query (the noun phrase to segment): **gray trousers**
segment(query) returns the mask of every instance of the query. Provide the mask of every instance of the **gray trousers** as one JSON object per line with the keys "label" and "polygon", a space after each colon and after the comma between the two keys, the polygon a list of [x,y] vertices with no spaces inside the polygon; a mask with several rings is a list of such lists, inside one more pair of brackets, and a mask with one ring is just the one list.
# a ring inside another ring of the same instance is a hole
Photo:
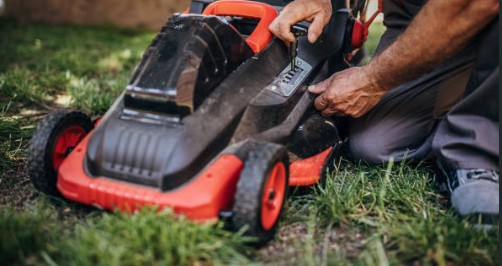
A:
{"label": "gray trousers", "polygon": [[[499,158],[499,112],[498,108],[499,94],[498,41],[498,18],[461,51],[435,69],[412,81],[401,85],[388,92],[377,106],[363,117],[349,121],[349,153],[355,159],[359,159],[372,163],[384,163],[393,158],[396,162],[405,159],[421,160],[431,155],[435,156],[452,168],[481,168],[497,170]],[[419,0],[413,1],[384,1],[384,22],[387,28],[380,41],[376,53],[380,53],[394,41],[406,28],[423,3]]]}

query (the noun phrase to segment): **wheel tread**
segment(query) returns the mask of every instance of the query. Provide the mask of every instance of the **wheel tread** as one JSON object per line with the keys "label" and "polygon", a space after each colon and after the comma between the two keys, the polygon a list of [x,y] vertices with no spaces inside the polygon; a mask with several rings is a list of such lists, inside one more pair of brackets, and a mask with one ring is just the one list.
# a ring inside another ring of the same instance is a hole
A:
{"label": "wheel tread", "polygon": [[[264,187],[271,169],[278,162],[284,163],[286,168],[286,187],[288,183],[288,158],[285,148],[281,145],[270,143],[259,143],[250,149],[247,155],[244,168],[241,174],[241,177],[237,185],[237,190],[235,196],[233,211],[233,224],[235,229],[239,230],[245,226],[247,227],[245,234],[250,236],[257,237],[258,245],[268,242],[274,235],[277,227],[277,223],[269,230],[263,230],[261,223],[261,205],[262,191]],[[286,193],[283,203],[288,199]],[[287,193],[287,188],[285,191]]]}
{"label": "wheel tread", "polygon": [[79,111],[63,110],[59,110],[50,114],[38,123],[37,127],[29,143],[28,156],[28,172],[34,187],[38,190],[48,194],[57,196],[59,193],[56,186],[57,176],[57,172],[53,169],[52,162],[52,158],[49,149],[53,144],[60,130],[68,123],[77,123],[83,127],[88,132],[92,129],[93,124],[90,118],[85,114]]}

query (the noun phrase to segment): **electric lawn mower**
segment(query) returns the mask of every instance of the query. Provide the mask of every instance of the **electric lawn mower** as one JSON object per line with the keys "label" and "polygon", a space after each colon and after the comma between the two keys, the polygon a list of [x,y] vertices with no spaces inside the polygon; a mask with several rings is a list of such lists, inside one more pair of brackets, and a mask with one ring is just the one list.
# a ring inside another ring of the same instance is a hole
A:
{"label": "electric lawn mower", "polygon": [[[40,191],[109,210],[133,211],[144,206],[172,208],[174,212],[198,221],[210,221],[225,218],[235,230],[247,226],[246,234],[254,236],[262,243],[272,239],[290,186],[308,186],[318,183],[333,160],[341,141],[333,120],[321,117],[313,108],[314,96],[307,91],[307,84],[322,81],[331,73],[347,67],[344,57],[364,41],[367,26],[353,18],[349,9],[339,9],[333,12],[331,19],[317,42],[311,45],[304,37],[298,37],[296,58],[283,42],[272,36],[268,27],[284,5],[285,1],[268,1],[260,2],[236,0],[208,1],[193,1],[185,13],[173,15],[150,44],[125,90],[101,119],[94,121],[81,112],[65,110],[52,113],[39,123],[30,143],[28,167],[34,186]],[[309,24],[303,21],[291,29],[298,36],[305,35]]]}

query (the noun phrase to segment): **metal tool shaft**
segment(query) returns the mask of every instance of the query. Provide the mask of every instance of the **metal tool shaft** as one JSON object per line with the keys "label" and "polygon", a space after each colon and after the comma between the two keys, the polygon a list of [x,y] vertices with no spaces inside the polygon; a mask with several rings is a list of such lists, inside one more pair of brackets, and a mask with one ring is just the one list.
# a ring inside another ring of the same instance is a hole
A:
{"label": "metal tool shaft", "polygon": [[295,38],[294,42],[291,43],[290,47],[291,65],[291,70],[295,70],[296,68],[296,62],[297,52],[298,42],[298,38],[295,34]]}
{"label": "metal tool shaft", "polygon": [[291,27],[291,33],[293,33],[295,39],[294,40],[290,45],[291,66],[291,70],[295,70],[297,65],[297,59],[296,61],[298,46],[298,40],[299,36],[306,36],[307,34],[307,28],[301,25],[297,24],[296,24],[292,26]]}

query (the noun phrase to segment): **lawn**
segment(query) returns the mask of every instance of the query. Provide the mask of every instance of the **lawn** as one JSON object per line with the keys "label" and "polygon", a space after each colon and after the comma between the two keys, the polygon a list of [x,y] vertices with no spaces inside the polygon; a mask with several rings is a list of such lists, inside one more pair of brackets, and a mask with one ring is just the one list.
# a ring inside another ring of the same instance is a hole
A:
{"label": "lawn", "polygon": [[[136,63],[155,34],[148,32],[137,32],[104,27],[53,26],[40,24],[25,26],[0,17],[0,265],[204,265],[208,264],[299,265],[398,265],[402,264],[463,265],[499,265],[499,230],[483,231],[475,230],[472,225],[449,210],[447,198],[439,192],[434,176],[427,165],[391,164],[379,167],[370,167],[345,161],[337,162],[335,171],[328,178],[325,186],[314,189],[312,193],[295,196],[289,200],[277,237],[265,247],[255,248],[249,245],[250,240],[239,233],[233,233],[223,230],[222,225],[198,225],[165,211],[146,209],[132,215],[106,212],[35,192],[26,173],[27,144],[36,124],[45,114],[57,108],[68,107],[79,109],[95,117],[103,113],[125,86]],[[367,46],[370,55],[376,44],[376,38],[383,32],[383,26],[377,23]]]}

